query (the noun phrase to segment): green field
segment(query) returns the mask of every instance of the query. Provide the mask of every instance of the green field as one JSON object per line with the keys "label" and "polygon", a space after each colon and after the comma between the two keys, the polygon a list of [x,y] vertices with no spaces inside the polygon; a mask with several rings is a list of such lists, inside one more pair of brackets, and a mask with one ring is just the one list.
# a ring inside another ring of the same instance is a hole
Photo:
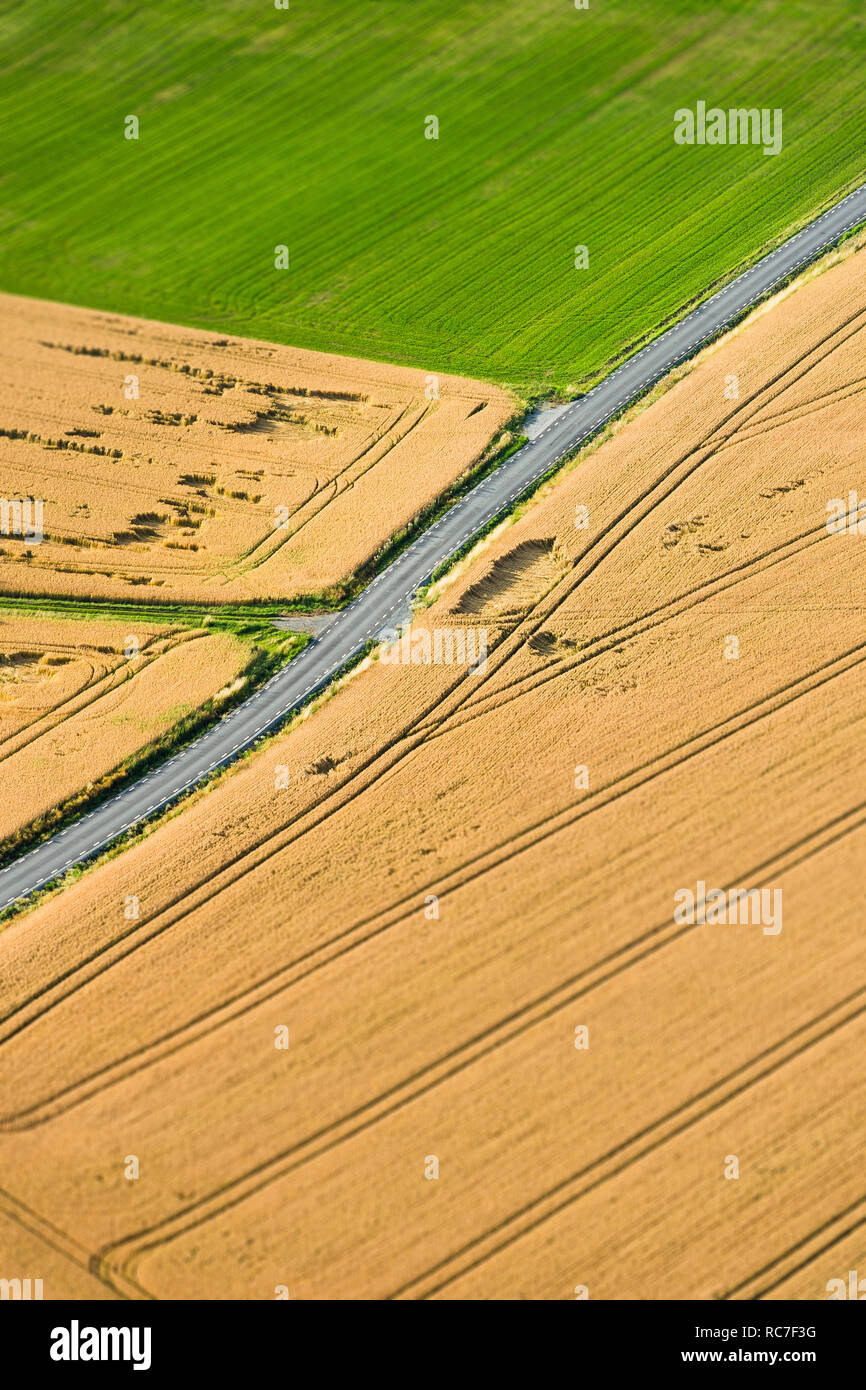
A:
{"label": "green field", "polygon": [[[866,175],[861,104],[866,24],[861,0],[591,0],[587,11],[563,0],[297,0],[285,11],[268,0],[156,0],[140,4],[111,0],[8,0],[0,14],[0,289],[305,346],[485,377],[533,393],[544,386],[572,391],[719,278]],[[782,108],[785,146],[776,158],[755,147],[681,147],[673,143],[673,112],[702,98],[710,105]],[[589,270],[573,268],[576,243],[589,246]],[[139,117],[140,139],[124,139],[124,117]],[[274,268],[274,247],[289,246],[289,270]],[[439,140],[424,139],[425,116],[440,119]]]}

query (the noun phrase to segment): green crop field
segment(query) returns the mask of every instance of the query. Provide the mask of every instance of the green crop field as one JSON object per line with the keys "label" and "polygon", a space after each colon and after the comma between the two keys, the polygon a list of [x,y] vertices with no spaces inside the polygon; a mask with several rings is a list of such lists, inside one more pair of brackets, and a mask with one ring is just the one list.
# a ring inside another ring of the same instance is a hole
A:
{"label": "green crop field", "polygon": [[[533,393],[543,387],[573,391],[710,285],[866,175],[861,103],[866,20],[859,0],[593,0],[581,11],[569,0],[292,0],[286,10],[267,0],[39,0],[7,0],[0,13],[0,289],[298,345],[483,376]],[[702,101],[719,106],[782,108],[785,141],[775,158],[752,146],[678,146],[673,141],[674,110]],[[589,269],[574,266],[576,244],[588,246]],[[275,246],[288,246],[289,269],[275,268]],[[439,139],[425,139],[425,117],[439,120]],[[123,135],[128,115],[139,118],[139,139]]]}

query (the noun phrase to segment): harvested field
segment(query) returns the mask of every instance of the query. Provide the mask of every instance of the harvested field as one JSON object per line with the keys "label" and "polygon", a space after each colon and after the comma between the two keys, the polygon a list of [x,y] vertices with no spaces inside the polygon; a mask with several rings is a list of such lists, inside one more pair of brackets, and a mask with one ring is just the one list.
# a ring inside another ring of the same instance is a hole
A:
{"label": "harvested field", "polygon": [[73,620],[36,614],[30,617],[0,615],[0,844],[47,812],[93,784],[172,728],[176,722],[233,684],[250,659],[249,647],[231,634],[149,623]]}
{"label": "harvested field", "polygon": [[[295,1298],[647,1298],[821,1297],[863,1251],[864,943],[856,905],[866,844],[866,770],[857,754],[866,717],[866,538],[827,530],[828,502],[866,488],[862,366],[866,334],[866,253],[855,254],[761,312],[494,537],[415,622],[407,660],[372,660],[339,691],[152,835],[13,924],[0,936],[1,1212],[28,1218],[54,1280],[45,1297],[64,1296],[86,1272],[100,1278],[107,1296],[271,1299],[281,1285]],[[412,661],[426,634],[487,630],[484,667]],[[703,888],[760,896],[724,900],[730,921],[683,917],[687,892],[704,899]],[[138,895],[140,918],[124,919],[126,893]]]}
{"label": "harvested field", "polygon": [[479,461],[515,410],[511,397],[494,387],[461,379],[275,346],[1,295],[0,362],[5,383],[0,416],[0,491],[6,499],[38,499],[43,503],[42,540],[11,534],[15,517],[4,518],[0,547],[0,585],[6,593],[217,603],[264,599],[285,600],[340,590],[397,533]]}

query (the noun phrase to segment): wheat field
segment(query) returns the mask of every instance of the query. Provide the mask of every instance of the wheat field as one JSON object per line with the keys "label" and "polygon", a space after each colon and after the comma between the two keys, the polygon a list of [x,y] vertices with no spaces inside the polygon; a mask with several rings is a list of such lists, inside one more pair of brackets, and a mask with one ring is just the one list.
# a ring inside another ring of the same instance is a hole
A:
{"label": "wheat field", "polygon": [[483,383],[215,335],[1,295],[0,361],[5,381],[0,416],[0,492],[6,499],[38,499],[42,506],[42,540],[13,534],[0,535],[0,586],[8,593],[168,603],[225,604],[310,597],[339,602],[353,579],[402,531],[509,436],[504,428],[516,410],[512,395]]}
{"label": "wheat field", "polygon": [[[432,595],[411,633],[460,632],[488,644],[484,668],[372,658],[335,693],[143,841],[9,926],[0,938],[0,1240],[36,1253],[49,1297],[291,1298],[815,1298],[862,1253],[861,1141],[864,956],[856,904],[866,835],[866,775],[856,751],[865,714],[866,556],[862,536],[827,526],[834,501],[862,488],[866,252],[859,251],[776,298],[501,528]],[[677,904],[703,886],[759,894],[745,920],[684,919]],[[131,891],[142,907],[135,923],[121,909]]]}

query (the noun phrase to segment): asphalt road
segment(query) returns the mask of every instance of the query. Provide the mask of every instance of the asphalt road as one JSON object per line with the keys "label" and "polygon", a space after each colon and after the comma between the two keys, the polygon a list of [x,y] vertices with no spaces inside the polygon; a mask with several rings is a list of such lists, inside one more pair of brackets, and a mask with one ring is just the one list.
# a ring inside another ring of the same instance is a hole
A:
{"label": "asphalt road", "polygon": [[297,658],[189,746],[49,840],[19,858],[0,873],[0,910],[33,892],[77,862],[91,858],[130,827],[159,811],[280,723],[315,692],[327,686],[337,671],[383,629],[395,626],[408,609],[410,598],[438,567],[560,460],[574,451],[656,381],[722,331],[748,307],[866,217],[866,183],[673,326],[570,407],[454,505],[381,573]]}

